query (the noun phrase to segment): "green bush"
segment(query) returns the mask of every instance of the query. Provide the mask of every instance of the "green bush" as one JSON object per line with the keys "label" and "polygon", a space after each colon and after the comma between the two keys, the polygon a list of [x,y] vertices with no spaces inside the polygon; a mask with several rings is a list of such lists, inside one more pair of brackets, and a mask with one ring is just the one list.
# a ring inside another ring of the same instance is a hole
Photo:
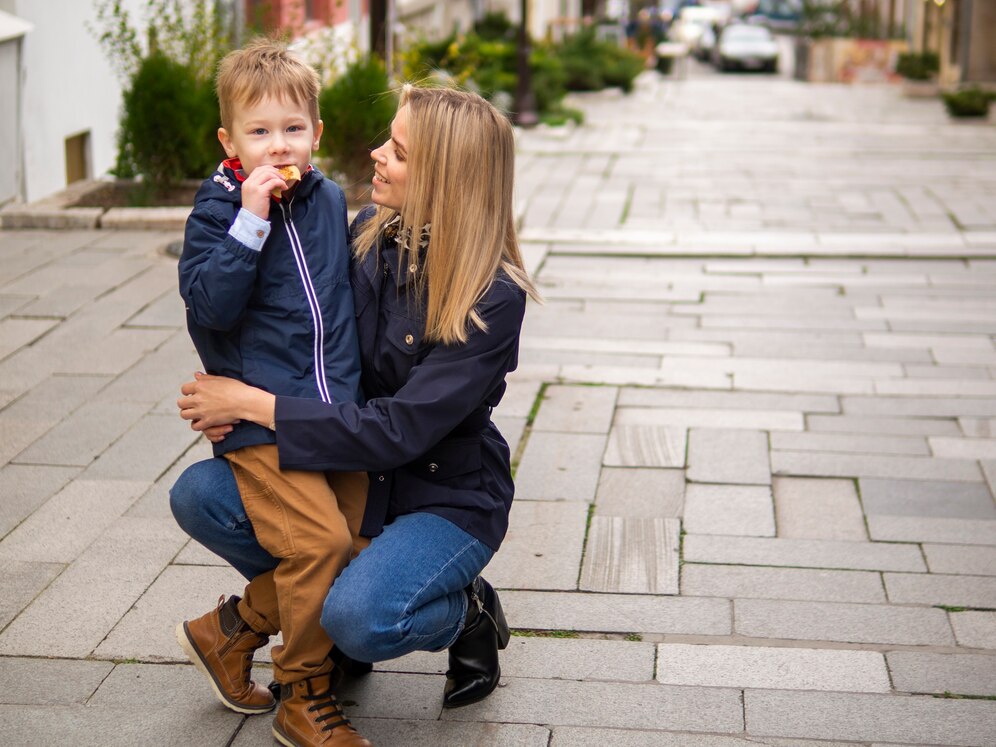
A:
{"label": "green bush", "polygon": [[984,117],[988,115],[989,106],[993,96],[979,87],[970,87],[959,91],[942,93],[942,97],[949,114],[954,117]]}
{"label": "green bush", "polygon": [[511,23],[507,16],[501,12],[488,12],[478,21],[474,25],[474,32],[482,38],[488,40],[514,40],[517,34],[517,27]]}
{"label": "green bush", "polygon": [[185,178],[201,178],[215,167],[223,154],[215,134],[218,124],[218,108],[213,89],[209,82],[198,80],[189,68],[159,53],[154,53],[142,60],[123,99],[123,113],[121,123],[117,172],[119,176],[142,175],[146,179],[150,192],[166,192]]}
{"label": "green bush", "polygon": [[632,90],[634,80],[645,67],[642,57],[634,52],[623,48],[612,42],[599,40],[593,27],[588,27],[565,39],[559,48],[558,53],[563,64],[566,75],[566,86],[569,90],[582,91],[600,90],[607,86],[617,86],[628,92]]}
{"label": "green bush", "polygon": [[339,172],[345,180],[344,188],[351,199],[367,187],[367,177],[373,170],[368,150],[377,146],[389,136],[390,124],[396,111],[397,103],[384,67],[377,57],[365,56],[347,66],[342,75],[320,93],[319,106],[325,126],[318,153],[329,158],[335,171]]}
{"label": "green bush", "polygon": [[939,56],[935,53],[931,52],[915,53],[900,53],[897,60],[896,71],[900,76],[910,80],[927,81],[939,72]]}

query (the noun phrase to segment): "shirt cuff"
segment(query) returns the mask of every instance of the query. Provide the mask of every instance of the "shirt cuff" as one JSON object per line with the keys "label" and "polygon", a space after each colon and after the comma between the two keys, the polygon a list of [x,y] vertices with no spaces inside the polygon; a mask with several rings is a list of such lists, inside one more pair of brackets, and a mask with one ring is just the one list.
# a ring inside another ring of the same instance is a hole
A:
{"label": "shirt cuff", "polygon": [[244,208],[240,208],[239,212],[228,233],[235,239],[247,247],[255,251],[261,251],[264,244],[269,235],[271,228],[270,223]]}

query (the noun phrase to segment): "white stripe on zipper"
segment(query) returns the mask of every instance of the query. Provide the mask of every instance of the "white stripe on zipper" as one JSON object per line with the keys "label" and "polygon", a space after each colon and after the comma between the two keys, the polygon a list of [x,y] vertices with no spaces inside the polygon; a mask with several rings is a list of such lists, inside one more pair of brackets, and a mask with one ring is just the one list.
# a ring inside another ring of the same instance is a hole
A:
{"label": "white stripe on zipper", "polygon": [[323,353],[324,345],[324,333],[320,307],[307,265],[302,244],[298,234],[290,216],[290,203],[286,208],[281,201],[280,206],[284,219],[293,253],[315,326],[314,346],[313,350],[317,388],[322,401],[330,404],[333,400],[327,388]]}

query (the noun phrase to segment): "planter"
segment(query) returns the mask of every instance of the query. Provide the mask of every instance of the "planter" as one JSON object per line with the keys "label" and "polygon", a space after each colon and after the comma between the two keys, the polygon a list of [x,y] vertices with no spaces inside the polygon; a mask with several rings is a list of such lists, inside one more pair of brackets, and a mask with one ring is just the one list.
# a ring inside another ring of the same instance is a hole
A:
{"label": "planter", "polygon": [[917,80],[903,79],[902,84],[902,93],[905,97],[912,98],[935,98],[939,96],[940,92],[940,88],[939,83],[935,80]]}

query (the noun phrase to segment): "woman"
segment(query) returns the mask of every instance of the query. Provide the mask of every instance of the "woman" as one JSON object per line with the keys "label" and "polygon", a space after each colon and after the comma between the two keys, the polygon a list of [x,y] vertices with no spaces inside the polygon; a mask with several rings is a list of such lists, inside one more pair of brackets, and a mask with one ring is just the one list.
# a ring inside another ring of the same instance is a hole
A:
{"label": "woman", "polygon": [[[321,623],[344,655],[359,662],[386,660],[418,650],[450,650],[443,705],[451,708],[478,701],[494,690],[499,678],[498,650],[507,644],[509,633],[497,594],[479,574],[504,539],[513,492],[508,446],[489,418],[505,390],[505,375],[516,367],[519,335],[527,295],[537,297],[519,253],[512,213],[514,139],[508,120],[479,96],[457,90],[404,87],[388,141],[374,152],[373,203],[354,223],[352,281],[367,404],[334,403],[272,395],[230,379],[201,375],[182,387],[181,416],[213,440],[221,439],[235,420],[249,420],[275,429],[282,469],[369,471],[370,489],[360,535],[373,538],[336,581],[324,604]],[[215,458],[189,467],[171,491],[172,510],[181,526],[249,578],[271,571],[276,562],[254,540],[227,463]]]}

